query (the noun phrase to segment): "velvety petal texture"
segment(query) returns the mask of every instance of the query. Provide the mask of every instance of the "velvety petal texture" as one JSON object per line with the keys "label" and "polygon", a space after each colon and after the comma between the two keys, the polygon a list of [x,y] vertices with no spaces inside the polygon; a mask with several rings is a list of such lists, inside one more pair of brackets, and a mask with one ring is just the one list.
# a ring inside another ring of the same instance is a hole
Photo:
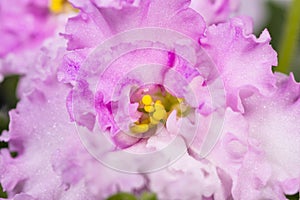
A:
{"label": "velvety petal texture", "polygon": [[[196,40],[202,35],[205,27],[205,23],[201,17],[193,10],[189,8],[189,1],[177,1],[173,0],[169,1],[155,0],[153,1],[145,0],[140,3],[138,7],[126,7],[120,10],[118,10],[111,8],[99,8],[90,6],[79,6],[85,1],[74,2],[74,6],[79,8],[82,12],[77,16],[70,19],[66,29],[65,37],[69,40],[68,49],[70,50],[90,47],[94,47],[101,42],[111,36],[118,33],[135,28],[152,27],[157,27],[171,29],[187,35]],[[161,12],[161,8],[164,8],[164,12]],[[90,9],[85,9],[87,7]]]}
{"label": "velvety petal texture", "polygon": [[[65,107],[65,102],[70,87],[58,82],[55,77],[51,74],[44,80],[36,80],[32,91],[23,96],[16,109],[10,112],[11,124],[8,132],[2,134],[1,139],[10,143],[10,151],[17,151],[19,155],[15,158],[11,158],[7,149],[1,150],[1,163],[0,167],[1,175],[1,182],[4,189],[11,198],[18,199],[20,191],[37,199],[89,199],[104,198],[121,190],[130,192],[136,189],[143,188],[144,180],[141,175],[128,175],[120,173],[105,167],[89,154],[83,146],[77,133],[75,124],[70,122],[68,114]],[[131,178],[132,185],[128,184]],[[124,180],[119,179],[124,175]]]}
{"label": "velvety petal texture", "polygon": [[48,1],[46,0],[39,1],[33,0],[20,1],[16,0],[10,1],[1,1],[0,4],[1,9],[0,16],[0,34],[1,36],[0,41],[1,45],[0,50],[0,57],[3,57],[9,53],[13,52],[17,52],[25,48],[31,48],[36,46],[45,38],[53,34],[54,29],[55,25],[53,20],[48,9]]}
{"label": "velvety petal texture", "polygon": [[[80,10],[72,17],[64,16],[68,21],[63,32],[59,28],[54,36],[45,41],[40,49],[29,52],[25,50],[22,55],[9,55],[1,60],[0,72],[24,74],[17,89],[20,100],[16,109],[10,111],[10,129],[1,133],[0,140],[9,143],[9,148],[0,150],[0,182],[10,199],[38,199],[87,200],[106,199],[117,192],[128,192],[138,196],[146,192],[154,192],[161,200],[194,199],[212,200],[237,199],[246,200],[269,199],[280,200],[285,198],[285,194],[294,194],[300,190],[300,153],[299,144],[300,86],[293,77],[271,72],[277,62],[277,56],[270,44],[270,35],[265,29],[258,38],[252,34],[252,19],[242,17],[227,19],[239,2],[232,0],[228,1],[148,0],[133,1],[127,0],[71,0],[72,5]],[[7,40],[23,45],[21,36],[16,35],[17,39]],[[16,152],[18,156],[12,157],[11,152]],[[44,17],[39,17],[47,27]],[[11,5],[7,2],[0,5]]]}
{"label": "velvety petal texture", "polygon": [[215,1],[207,0],[200,0],[202,1],[196,0],[192,0],[190,6],[193,9],[200,13],[204,18],[207,24],[209,25],[226,21],[234,11],[236,11],[239,6],[240,1],[236,0],[213,0]]}
{"label": "velvety petal texture", "polygon": [[158,194],[160,199],[178,199],[178,197],[183,197],[188,200],[197,199],[208,199],[214,197],[214,199],[225,199],[227,198],[223,189],[222,183],[218,175],[217,168],[210,163],[206,161],[198,161],[188,155],[184,155],[183,157],[171,166],[166,169],[160,171],[149,175],[150,185],[152,191]]}
{"label": "velvety petal texture", "polygon": [[[288,77],[282,74],[276,74],[277,78],[277,89],[271,96],[267,97],[257,94],[245,99],[243,103],[245,107],[245,113],[244,115],[249,124],[249,136],[255,140],[255,150],[254,148],[248,153],[252,156],[247,158],[246,157],[245,162],[251,162],[255,165],[257,165],[256,171],[269,169],[267,173],[261,174],[257,174],[256,178],[252,178],[255,183],[251,186],[259,189],[264,187],[269,190],[273,189],[279,191],[273,195],[278,193],[295,194],[299,189],[299,179],[300,173],[299,168],[300,162],[299,158],[300,150],[299,144],[300,136],[298,119],[299,113],[299,102],[300,88],[299,83],[295,83],[293,76]],[[255,197],[258,198],[263,198],[258,190]],[[248,163],[245,163],[241,170],[245,169]],[[243,193],[237,192],[240,198],[242,197]],[[242,183],[244,177],[240,177]],[[265,195],[271,195],[267,191]],[[261,182],[257,182],[257,180],[261,180]],[[284,199],[283,195],[281,198]]]}
{"label": "velvety petal texture", "polygon": [[244,88],[259,90],[261,93],[266,94],[275,87],[276,80],[273,74],[270,66],[277,66],[277,55],[269,43],[270,41],[270,36],[267,30],[263,31],[259,38],[256,38],[252,33],[252,21],[248,18],[232,18],[229,22],[217,25],[213,25],[208,28],[206,35],[201,41],[201,43],[207,52],[215,63],[223,81],[226,92],[226,96],[227,104],[231,106],[235,110],[243,111],[239,97],[242,96],[247,96],[247,90],[243,92]]}
{"label": "velvety petal texture", "polygon": [[[4,76],[15,75],[25,75],[38,77],[41,74],[46,71],[50,72],[53,69],[45,69],[43,62],[47,59],[42,57],[44,54],[44,57],[48,56],[52,58],[58,54],[56,46],[61,45],[61,41],[56,41],[60,38],[59,34],[64,31],[68,17],[72,16],[72,12],[66,13],[55,14],[51,12],[49,7],[50,1],[46,0],[39,1],[35,0],[28,0],[24,1],[11,1],[7,2],[1,1],[0,6],[1,10],[0,15],[0,21],[4,23],[0,23],[0,40],[1,44],[0,51],[0,82],[3,80]],[[49,50],[49,54],[45,52]],[[36,70],[32,68],[40,68]],[[53,39],[57,39],[54,42]],[[51,60],[49,57],[48,61]]]}

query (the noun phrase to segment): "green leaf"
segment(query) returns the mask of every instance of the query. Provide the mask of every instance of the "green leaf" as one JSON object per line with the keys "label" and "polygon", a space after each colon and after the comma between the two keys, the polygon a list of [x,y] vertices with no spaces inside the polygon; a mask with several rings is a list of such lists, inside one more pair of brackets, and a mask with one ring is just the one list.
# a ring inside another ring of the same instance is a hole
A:
{"label": "green leaf", "polygon": [[16,104],[18,100],[16,96],[16,90],[19,79],[19,76],[13,75],[11,76],[7,76],[0,85],[0,107],[2,107],[6,105],[9,109],[14,108],[15,108]]}
{"label": "green leaf", "polygon": [[280,42],[283,32],[283,27],[285,23],[286,19],[287,9],[286,7],[279,4],[275,1],[267,1],[265,2],[266,6],[268,15],[267,16],[265,24],[262,25],[256,35],[260,35],[261,31],[262,32],[266,27],[270,33],[272,39],[271,40],[272,47],[277,51],[279,50]]}
{"label": "green leaf", "polygon": [[107,200],[137,200],[135,196],[129,193],[121,192],[119,193],[118,193],[107,198]]}
{"label": "green leaf", "polygon": [[146,192],[142,194],[140,200],[157,200],[156,194],[147,192]]}
{"label": "green leaf", "polygon": [[286,195],[287,199],[292,200],[299,200],[299,193],[292,195]]}
{"label": "green leaf", "polygon": [[290,70],[293,58],[294,58],[295,52],[297,50],[297,46],[299,41],[300,19],[300,11],[299,13],[300,1],[298,0],[293,0],[290,6],[290,9],[288,13],[287,23],[286,24],[283,37],[281,43],[279,54],[279,64],[277,68],[274,70],[279,71],[284,73],[288,73]]}
{"label": "green leaf", "polygon": [[4,192],[3,191],[1,184],[0,185],[0,198],[7,198],[7,194]]}
{"label": "green leaf", "polygon": [[[8,112],[10,109],[15,108],[18,100],[16,96],[16,88],[18,83],[19,77],[20,76],[9,76],[5,78],[1,84],[0,82],[0,133],[4,130],[6,129],[7,131],[9,121]],[[3,147],[3,145],[0,145],[0,147]]]}

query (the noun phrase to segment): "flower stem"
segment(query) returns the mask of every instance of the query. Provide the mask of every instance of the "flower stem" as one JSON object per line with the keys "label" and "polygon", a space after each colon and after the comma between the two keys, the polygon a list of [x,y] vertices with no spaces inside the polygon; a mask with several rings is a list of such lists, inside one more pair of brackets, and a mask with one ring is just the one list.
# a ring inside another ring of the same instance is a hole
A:
{"label": "flower stem", "polygon": [[300,10],[299,12],[300,4],[300,0],[293,0],[291,4],[288,12],[288,16],[286,26],[283,34],[284,34],[282,39],[281,44],[279,51],[279,64],[277,68],[274,70],[279,71],[284,73],[288,73],[294,53],[296,49],[298,41],[300,25]]}

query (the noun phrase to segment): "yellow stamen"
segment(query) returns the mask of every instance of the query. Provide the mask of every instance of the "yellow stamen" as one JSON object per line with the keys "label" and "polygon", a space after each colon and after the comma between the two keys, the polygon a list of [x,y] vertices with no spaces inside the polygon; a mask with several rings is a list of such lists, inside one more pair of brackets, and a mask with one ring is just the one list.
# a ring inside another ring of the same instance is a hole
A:
{"label": "yellow stamen", "polygon": [[157,110],[165,110],[165,108],[163,104],[158,100],[157,100],[154,105],[156,111]]}
{"label": "yellow stamen", "polygon": [[156,125],[161,121],[159,121],[155,119],[151,116],[150,117],[150,122],[152,125]]}
{"label": "yellow stamen", "polygon": [[63,11],[64,6],[65,2],[65,0],[51,0],[50,7],[51,12],[55,13],[59,13]]}
{"label": "yellow stamen", "polygon": [[50,0],[49,9],[52,13],[57,14],[63,13],[66,12],[78,12],[78,10],[73,7],[67,0]]}
{"label": "yellow stamen", "polygon": [[149,125],[147,124],[137,124],[139,125],[135,125],[131,127],[130,128],[131,132],[135,134],[138,134],[147,132],[149,129]]}
{"label": "yellow stamen", "polygon": [[141,123],[138,124],[146,124],[150,123],[150,122],[149,118],[142,120]]}
{"label": "yellow stamen", "polygon": [[167,113],[166,112],[165,110],[156,110],[153,114],[153,118],[156,120],[161,120],[165,118]]}
{"label": "yellow stamen", "polygon": [[144,95],[142,99],[142,103],[145,105],[151,105],[153,101],[152,102],[152,97],[149,95]]}
{"label": "yellow stamen", "polygon": [[147,106],[144,106],[144,110],[149,113],[153,112],[155,110],[153,106],[149,105],[145,105]]}
{"label": "yellow stamen", "polygon": [[164,119],[167,115],[167,113],[164,106],[162,105],[161,101],[157,100],[154,105],[155,109],[155,111],[152,116],[153,116],[154,119],[159,121],[160,120]]}
{"label": "yellow stamen", "polygon": [[156,100],[155,104],[158,105],[163,105],[161,101],[160,100]]}
{"label": "yellow stamen", "polygon": [[[132,134],[142,134],[148,132],[152,134],[151,130],[155,131],[158,127],[161,122],[161,125],[165,125],[166,122],[169,115],[173,110],[177,110],[177,117],[182,117],[186,116],[189,112],[189,107],[185,104],[185,100],[182,98],[178,98],[174,96],[162,89],[158,88],[156,92],[155,90],[150,94],[144,94],[141,99],[138,100],[139,105],[137,111],[141,113],[141,117],[135,122],[129,126]],[[137,95],[141,95],[138,92]],[[134,102],[138,102],[135,99]]]}

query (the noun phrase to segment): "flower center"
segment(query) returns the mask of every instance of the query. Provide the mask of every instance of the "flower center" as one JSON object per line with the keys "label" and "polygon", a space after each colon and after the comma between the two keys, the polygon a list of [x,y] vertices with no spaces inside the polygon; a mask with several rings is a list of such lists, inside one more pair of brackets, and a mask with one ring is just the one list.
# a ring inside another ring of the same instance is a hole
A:
{"label": "flower center", "polygon": [[141,134],[152,131],[155,132],[158,127],[165,124],[168,118],[172,111],[176,110],[177,114],[177,117],[182,117],[188,115],[189,108],[185,102],[184,98],[178,98],[169,93],[163,86],[159,85],[153,85],[149,86],[143,87],[135,91],[131,97],[131,103],[140,103],[137,110],[141,115],[137,121],[130,125],[130,129],[133,134]]}

